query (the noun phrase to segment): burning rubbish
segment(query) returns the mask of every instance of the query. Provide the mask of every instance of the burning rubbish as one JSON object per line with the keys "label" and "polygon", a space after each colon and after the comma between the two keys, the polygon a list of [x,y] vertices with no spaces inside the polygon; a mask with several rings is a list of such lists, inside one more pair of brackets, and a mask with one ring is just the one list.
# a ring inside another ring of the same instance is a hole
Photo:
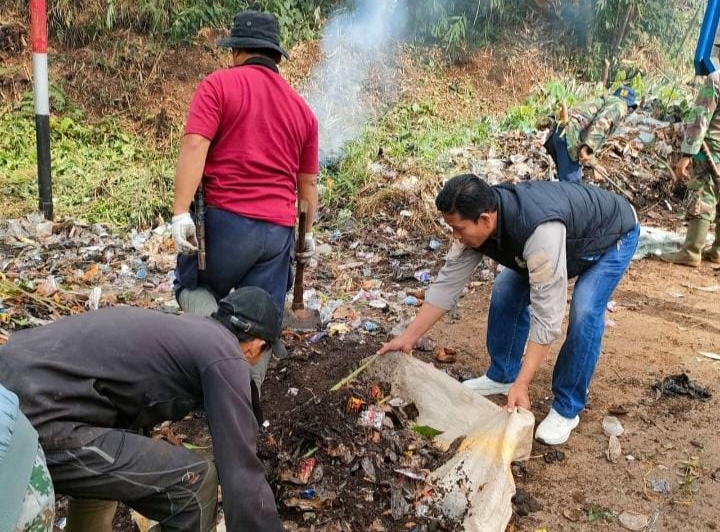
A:
{"label": "burning rubbish", "polygon": [[323,61],[313,71],[301,92],[318,118],[320,130],[320,152],[322,165],[332,165],[341,157],[344,144],[360,135],[368,120],[377,118],[386,105],[396,99],[397,84],[391,82],[395,72],[393,50],[404,33],[406,24],[405,10],[398,8],[398,2],[390,1],[360,0],[352,10],[338,10],[325,26],[322,44]]}

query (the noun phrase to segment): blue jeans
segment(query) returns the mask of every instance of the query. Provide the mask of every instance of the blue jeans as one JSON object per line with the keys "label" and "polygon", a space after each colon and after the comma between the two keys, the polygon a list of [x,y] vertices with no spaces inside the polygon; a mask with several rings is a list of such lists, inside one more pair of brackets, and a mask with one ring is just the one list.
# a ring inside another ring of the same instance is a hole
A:
{"label": "blue jeans", "polygon": [[286,294],[292,283],[292,259],[294,252],[294,229],[244,217],[224,210],[208,207],[205,218],[206,240],[206,270],[198,275],[197,266],[197,255],[178,254],[177,261],[175,291],[177,296],[183,288],[195,289],[199,286],[209,289],[218,300],[228,295],[231,290],[244,286],[254,286],[262,288],[270,294],[282,319]]}
{"label": "blue jeans", "polygon": [[552,158],[556,165],[558,180],[566,182],[582,182],[583,174],[583,170],[582,166],[578,161],[574,161],[570,158],[567,147],[566,137],[560,134],[563,132],[556,129],[547,140],[544,146]]}
{"label": "blue jeans", "polygon": [[[567,335],[556,361],[553,374],[552,388],[555,398],[552,406],[563,417],[572,418],[585,408],[587,397],[587,391],[599,357],[605,324],[605,313],[608,301],[627,269],[637,247],[640,230],[640,224],[620,238],[616,244],[599,257],[594,265],[578,277],[573,292]],[[487,375],[492,380],[503,383],[514,382],[519,372],[530,328],[530,288],[528,278],[506,267],[496,279],[492,294],[488,320],[487,347],[491,360]]]}

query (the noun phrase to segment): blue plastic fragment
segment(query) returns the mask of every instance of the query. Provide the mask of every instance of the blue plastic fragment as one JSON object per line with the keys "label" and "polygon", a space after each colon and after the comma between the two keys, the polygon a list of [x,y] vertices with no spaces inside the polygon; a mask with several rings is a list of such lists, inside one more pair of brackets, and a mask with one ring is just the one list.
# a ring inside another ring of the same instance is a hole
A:
{"label": "blue plastic fragment", "polygon": [[326,336],[328,335],[325,331],[321,331],[312,335],[308,340],[308,344],[312,344],[316,343]]}
{"label": "blue plastic fragment", "polygon": [[368,320],[363,323],[363,328],[368,332],[375,332],[379,329],[379,325],[376,323],[372,321]]}

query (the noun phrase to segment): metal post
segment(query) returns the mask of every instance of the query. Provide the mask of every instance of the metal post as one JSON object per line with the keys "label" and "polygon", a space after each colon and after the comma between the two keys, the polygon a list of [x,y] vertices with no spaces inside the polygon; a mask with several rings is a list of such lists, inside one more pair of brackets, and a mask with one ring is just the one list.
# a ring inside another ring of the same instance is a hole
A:
{"label": "metal post", "polygon": [[53,220],[52,184],[51,171],[50,142],[49,109],[49,84],[47,50],[48,45],[47,30],[46,7],[45,0],[30,0],[33,63],[34,95],[36,122],[36,140],[38,163],[39,208],[47,220]]}

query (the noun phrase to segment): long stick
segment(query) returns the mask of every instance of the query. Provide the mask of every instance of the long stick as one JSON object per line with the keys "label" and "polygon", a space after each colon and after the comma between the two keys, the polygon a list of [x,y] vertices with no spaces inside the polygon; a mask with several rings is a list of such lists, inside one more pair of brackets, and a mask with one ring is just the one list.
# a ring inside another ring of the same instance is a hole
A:
{"label": "long stick", "polygon": [[5,290],[9,293],[16,293],[21,294],[47,307],[49,310],[54,311],[60,309],[67,311],[71,314],[75,313],[73,309],[47,298],[28,291],[8,281],[0,280],[0,290]]}
{"label": "long stick", "polygon": [[363,364],[360,367],[344,378],[331,388],[330,391],[336,391],[338,390],[356,378],[360,374],[377,361],[379,355],[373,355]]}

